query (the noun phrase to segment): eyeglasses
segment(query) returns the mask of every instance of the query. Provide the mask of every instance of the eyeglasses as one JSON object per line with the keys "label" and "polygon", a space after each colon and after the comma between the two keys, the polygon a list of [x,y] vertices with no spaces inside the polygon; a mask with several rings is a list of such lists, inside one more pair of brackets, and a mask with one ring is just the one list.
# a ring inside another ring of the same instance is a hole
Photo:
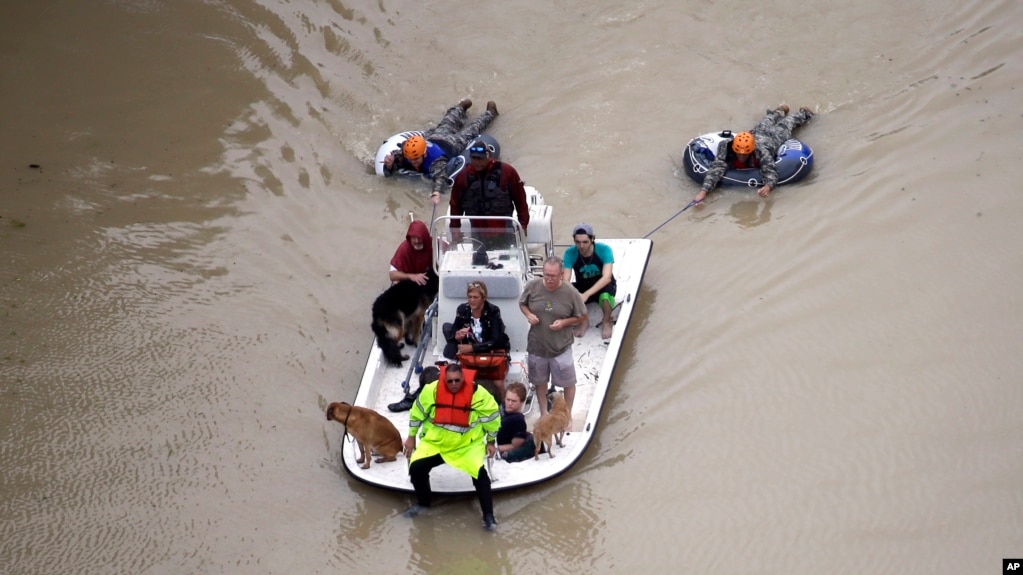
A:
{"label": "eyeglasses", "polygon": [[547,274],[543,274],[543,278],[547,280],[554,280],[558,279],[562,276],[558,274],[553,275]]}
{"label": "eyeglasses", "polygon": [[583,244],[583,245],[591,243],[590,242],[590,241],[587,237],[586,239],[580,240],[574,240],[574,243],[577,244]]}
{"label": "eyeglasses", "polygon": [[459,383],[463,381],[461,378],[451,379],[453,378],[447,378],[446,381],[448,383]]}

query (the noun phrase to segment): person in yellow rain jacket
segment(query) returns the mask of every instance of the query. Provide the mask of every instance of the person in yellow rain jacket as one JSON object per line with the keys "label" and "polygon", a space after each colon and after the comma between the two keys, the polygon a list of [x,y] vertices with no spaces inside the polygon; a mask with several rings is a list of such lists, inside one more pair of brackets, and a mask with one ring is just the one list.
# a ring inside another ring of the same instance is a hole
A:
{"label": "person in yellow rain jacket", "polygon": [[499,408],[492,394],[484,388],[473,384],[474,372],[453,363],[440,368],[440,380],[428,384],[422,389],[410,411],[409,433],[404,445],[404,454],[410,460],[409,473],[418,501],[405,512],[405,517],[415,517],[430,507],[432,496],[429,474],[433,468],[445,463],[470,475],[483,513],[483,528],[491,532],[495,526],[490,478],[485,467],[485,460],[496,452],[496,435],[500,425]]}

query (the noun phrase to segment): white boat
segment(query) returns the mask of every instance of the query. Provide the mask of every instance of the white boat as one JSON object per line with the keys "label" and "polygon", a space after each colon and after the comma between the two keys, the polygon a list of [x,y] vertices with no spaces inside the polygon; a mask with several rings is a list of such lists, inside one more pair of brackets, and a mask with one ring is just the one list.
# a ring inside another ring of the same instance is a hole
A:
{"label": "white boat", "polygon": [[[451,216],[439,217],[432,225],[436,271],[439,278],[439,292],[428,318],[423,341],[403,367],[388,366],[375,340],[353,405],[370,408],[388,417],[405,438],[408,431],[408,412],[391,413],[386,406],[403,398],[405,381],[413,391],[418,388],[418,366],[428,366],[445,359],[442,355],[445,342],[440,330],[443,323],[454,321],[456,307],[465,301],[468,282],[481,279],[488,285],[488,301],[499,306],[511,344],[511,366],[505,382],[522,381],[530,391],[524,411],[530,431],[540,414],[525,373],[528,324],[519,308],[518,299],[526,282],[542,275],[542,264],[549,255],[563,255],[563,250],[556,254],[553,242],[552,207],[545,204],[542,195],[533,188],[526,187],[531,212],[527,235],[514,218],[508,218],[508,228],[499,238],[487,237],[485,243],[472,233],[469,217],[462,217],[463,238],[457,243],[449,241]],[[596,304],[588,304],[590,327],[582,338],[576,338],[573,349],[578,379],[573,412],[573,431],[564,436],[564,447],[555,447],[553,459],[542,453],[539,458],[513,463],[498,459],[488,462],[493,491],[505,491],[549,480],[569,470],[581,458],[599,428],[602,409],[637,299],[653,243],[647,239],[596,239],[612,248],[615,259],[613,270],[617,281],[616,321],[611,339],[603,340],[599,326],[603,314]],[[345,469],[359,481],[391,490],[414,492],[407,473],[407,460],[400,455],[396,462],[374,463],[366,470],[356,463],[357,447],[349,441],[342,441],[342,458]],[[468,494],[475,493],[469,476],[444,464],[431,472],[432,491],[443,494]],[[487,248],[487,262],[482,262],[479,247]]]}

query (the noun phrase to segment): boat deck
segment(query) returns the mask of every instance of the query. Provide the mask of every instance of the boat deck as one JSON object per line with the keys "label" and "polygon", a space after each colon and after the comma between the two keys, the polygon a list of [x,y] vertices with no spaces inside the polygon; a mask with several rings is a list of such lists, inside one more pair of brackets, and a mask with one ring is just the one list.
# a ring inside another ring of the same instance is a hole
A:
{"label": "boat deck", "polygon": [[[508,490],[548,480],[566,471],[580,458],[596,432],[604,400],[635,303],[652,245],[651,240],[599,240],[612,246],[615,256],[614,272],[618,283],[617,305],[614,312],[616,320],[613,336],[608,340],[602,339],[600,327],[602,312],[596,304],[588,304],[590,327],[582,337],[576,338],[573,350],[577,373],[576,397],[574,402],[572,432],[564,436],[564,447],[554,447],[554,458],[542,453],[538,459],[512,463],[496,459],[489,464],[494,491]],[[410,360],[401,368],[386,365],[378,348],[374,342],[360,390],[353,404],[371,408],[388,417],[405,437],[408,429],[408,412],[391,413],[386,405],[400,400],[404,393],[402,384],[409,372]],[[361,469],[355,462],[357,447],[347,439],[343,442],[342,457],[345,468],[359,480],[385,488],[408,492],[413,491],[407,473],[407,460],[400,454],[397,462],[373,463],[368,470]],[[441,466],[430,473],[433,492],[452,494],[474,493],[470,477],[448,466]],[[520,381],[532,392],[525,373],[524,342],[512,344],[511,363],[505,383]],[[440,325],[452,319],[443,316],[432,321],[433,344],[428,346],[422,365],[430,365],[442,359],[443,338],[440,334]],[[529,429],[533,428],[540,412],[531,394],[530,400],[524,409]],[[505,322],[518,321],[521,315],[516,306],[514,312],[519,317],[511,318],[507,305],[501,305]],[[413,372],[410,387],[414,391],[418,385],[418,374]],[[410,356],[414,350],[406,350]]]}

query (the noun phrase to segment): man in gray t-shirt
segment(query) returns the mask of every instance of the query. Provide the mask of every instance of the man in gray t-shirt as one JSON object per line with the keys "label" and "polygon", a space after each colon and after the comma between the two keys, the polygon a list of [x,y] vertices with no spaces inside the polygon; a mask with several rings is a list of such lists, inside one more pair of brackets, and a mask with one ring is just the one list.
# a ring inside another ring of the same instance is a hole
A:
{"label": "man in gray t-shirt", "polygon": [[530,325],[527,341],[528,362],[527,367],[530,382],[534,385],[539,402],[541,417],[547,413],[546,397],[549,380],[552,385],[562,387],[570,414],[573,406],[576,378],[572,348],[574,341],[574,328],[586,319],[586,307],[579,292],[570,284],[563,281],[563,264],[561,258],[551,257],[544,262],[542,279],[535,279],[528,282],[519,301],[520,308]]}

